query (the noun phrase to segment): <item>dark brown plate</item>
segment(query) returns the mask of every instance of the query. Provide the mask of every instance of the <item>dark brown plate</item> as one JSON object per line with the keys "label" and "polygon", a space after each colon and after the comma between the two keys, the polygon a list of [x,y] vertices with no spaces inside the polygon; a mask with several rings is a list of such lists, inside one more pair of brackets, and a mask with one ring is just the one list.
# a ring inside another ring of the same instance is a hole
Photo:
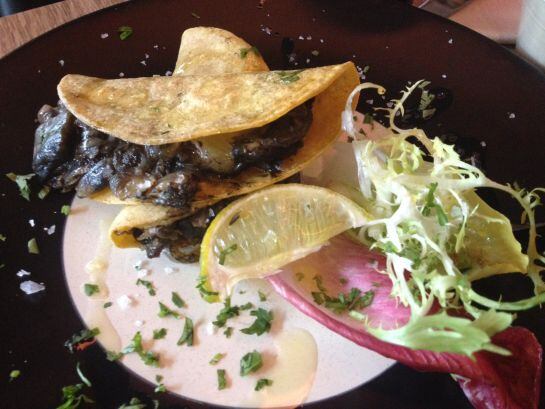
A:
{"label": "dark brown plate", "polygon": [[[487,145],[482,151],[488,175],[503,182],[516,181],[523,186],[545,186],[543,142],[545,138],[545,77],[509,51],[467,29],[399,2],[370,1],[268,0],[259,8],[259,1],[217,1],[141,0],[101,11],[73,22],[37,39],[0,61],[0,172],[30,173],[35,114],[43,103],[56,103],[56,84],[64,74],[73,73],[116,78],[121,71],[128,77],[164,74],[175,62],[180,35],[184,29],[198,25],[218,26],[232,31],[258,47],[271,67],[277,69],[292,68],[287,56],[292,38],[300,67],[323,65],[353,60],[361,67],[369,66],[368,79],[386,86],[394,94],[410,81],[425,78],[451,90],[454,98],[451,106],[425,125],[432,135],[450,132]],[[20,197],[14,184],[2,175],[0,179],[1,213],[0,232],[9,238],[0,244],[0,264],[4,262],[1,290],[1,371],[0,406],[4,408],[53,408],[61,402],[61,387],[79,382],[74,368],[78,359],[93,384],[93,396],[99,408],[114,408],[134,396],[151,396],[153,388],[116,364],[106,361],[102,351],[97,345],[75,355],[70,355],[62,343],[83,326],[72,304],[64,281],[61,248],[64,217],[59,211],[63,204],[69,203],[71,196],[53,193],[41,202],[34,194],[30,203]],[[463,408],[469,406],[461,391],[448,375],[419,373],[397,364],[378,378],[350,392],[311,407],[420,408]],[[46,282],[46,292],[26,297],[19,289],[20,279],[14,274],[21,268],[32,271],[34,280]],[[535,310],[520,315],[516,323],[531,328],[543,344],[545,340],[545,320],[542,312]],[[203,407],[165,394],[160,396],[161,407]],[[125,41],[120,41],[115,31],[122,25],[133,26],[134,34]],[[40,244],[41,255],[28,255],[26,242],[35,236]],[[512,207],[497,196],[487,196],[501,211],[513,212]],[[9,371],[16,368],[23,372],[19,380],[7,384]],[[57,233],[49,237],[41,228],[56,223]],[[30,228],[29,219],[35,219],[36,227]],[[101,39],[101,33],[109,33],[108,39]]]}

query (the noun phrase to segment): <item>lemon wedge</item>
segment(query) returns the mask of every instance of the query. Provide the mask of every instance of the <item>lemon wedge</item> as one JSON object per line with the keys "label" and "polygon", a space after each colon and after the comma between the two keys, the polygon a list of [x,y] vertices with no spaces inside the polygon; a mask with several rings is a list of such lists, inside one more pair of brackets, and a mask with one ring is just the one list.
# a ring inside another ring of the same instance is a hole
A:
{"label": "lemon wedge", "polygon": [[283,266],[316,251],[333,237],[349,229],[362,226],[368,219],[366,212],[353,201],[340,194],[326,188],[297,184],[283,184],[270,187],[244,197],[234,202],[221,211],[210,225],[202,241],[200,262],[201,266],[199,289],[206,300],[212,302],[227,297],[237,282],[250,278],[263,278],[276,272]]}

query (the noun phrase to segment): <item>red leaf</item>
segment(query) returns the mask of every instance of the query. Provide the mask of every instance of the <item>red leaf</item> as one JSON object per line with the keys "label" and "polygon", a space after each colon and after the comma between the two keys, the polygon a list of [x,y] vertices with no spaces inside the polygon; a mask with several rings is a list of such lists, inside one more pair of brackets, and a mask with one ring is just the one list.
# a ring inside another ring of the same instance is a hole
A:
{"label": "red leaf", "polygon": [[[524,328],[512,327],[494,337],[494,343],[510,350],[513,355],[506,357],[486,352],[477,353],[474,360],[459,354],[414,350],[378,340],[364,330],[361,324],[345,315],[339,316],[321,308],[311,300],[310,294],[315,288],[308,288],[308,276],[305,288],[295,280],[295,272],[310,271],[321,276],[328,291],[333,288],[332,295],[336,295],[336,291],[344,291],[348,288],[356,287],[363,291],[375,288],[375,297],[372,304],[365,310],[374,326],[381,323],[386,328],[396,323],[403,323],[409,316],[409,311],[389,297],[391,286],[389,279],[376,271],[375,265],[380,256],[345,238],[337,238],[318,252],[288,266],[280,273],[269,278],[276,291],[305,314],[315,319],[330,329],[360,345],[421,371],[445,372],[455,374],[467,397],[477,409],[529,409],[538,407],[540,391],[542,348],[532,333]],[[340,285],[340,276],[348,281]]]}

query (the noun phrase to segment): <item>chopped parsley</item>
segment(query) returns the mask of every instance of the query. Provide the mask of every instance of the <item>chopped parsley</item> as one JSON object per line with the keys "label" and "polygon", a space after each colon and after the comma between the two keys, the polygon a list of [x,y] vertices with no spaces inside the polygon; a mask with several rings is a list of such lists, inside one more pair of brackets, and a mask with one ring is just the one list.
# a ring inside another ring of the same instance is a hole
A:
{"label": "chopped parsley", "polygon": [[79,408],[82,403],[94,403],[94,401],[84,394],[83,395],[82,391],[85,386],[83,383],[78,383],[78,384],[66,386],[62,388],[63,402],[56,409],[74,409]]}
{"label": "chopped parsley", "polygon": [[436,215],[440,226],[445,226],[448,222],[448,218],[445,212],[440,204],[436,201],[435,196],[435,192],[437,188],[438,184],[436,183],[431,183],[428,188],[428,192],[425,199],[425,203],[423,208],[422,208],[421,212],[424,216],[428,216],[431,214],[431,210],[435,208]]}
{"label": "chopped parsley", "polygon": [[159,328],[161,329],[153,330],[153,339],[155,340],[164,339],[167,333],[167,329],[165,328]]}
{"label": "chopped parsley", "polygon": [[84,286],[84,292],[87,296],[91,296],[100,291],[99,286],[95,284],[85,283]]}
{"label": "chopped parsley", "polygon": [[247,302],[247,303],[240,306],[239,305],[239,310],[242,311],[248,310],[254,307],[254,306],[251,302]]}
{"label": "chopped parsley", "polygon": [[130,344],[122,350],[122,354],[137,353],[145,365],[156,367],[160,366],[159,365],[159,355],[150,351],[144,350],[142,343],[142,336],[139,330],[132,339]]}
{"label": "chopped parsley", "polygon": [[228,327],[224,330],[223,334],[227,337],[225,338],[230,338],[232,335],[233,329],[232,327]]}
{"label": "chopped parsley", "polygon": [[19,370],[12,370],[9,375],[9,382],[11,382],[18,378],[21,374],[21,371]]}
{"label": "chopped parsley", "polygon": [[246,354],[241,358],[240,365],[240,376],[246,376],[251,373],[255,372],[261,368],[263,364],[261,354],[255,350]]}
{"label": "chopped parsley", "polygon": [[211,296],[216,296],[220,293],[211,291],[207,288],[207,283],[206,276],[199,276],[196,288],[198,289],[201,296],[203,298]]}
{"label": "chopped parsley", "polygon": [[108,361],[112,361],[110,362],[116,361],[122,358],[124,354],[121,352],[106,351],[106,357]]}
{"label": "chopped parsley", "polygon": [[112,306],[113,305],[112,302],[107,302],[103,304],[103,308],[106,309]]}
{"label": "chopped parsley", "polygon": [[286,84],[294,82],[299,80],[300,78],[299,74],[304,71],[302,68],[301,70],[287,71],[279,71],[276,73],[279,77],[280,81]]}
{"label": "chopped parsley", "polygon": [[161,375],[156,375],[155,378],[157,385],[154,390],[155,393],[162,393],[166,392],[166,389],[163,383],[162,384],[163,376]]}
{"label": "chopped parsley", "polygon": [[73,335],[69,340],[65,341],[64,346],[68,348],[71,353],[73,353],[76,346],[81,343],[92,340],[96,336],[100,334],[100,331],[97,327],[92,329],[84,329],[77,333]]}
{"label": "chopped parsley", "polygon": [[265,387],[267,386],[271,386],[273,383],[273,381],[269,379],[263,378],[262,378],[258,380],[254,389],[255,391],[259,391]]}
{"label": "chopped parsley", "polygon": [[295,275],[297,281],[299,282],[303,280],[305,276],[304,275],[302,272],[297,272]]}
{"label": "chopped parsley", "polygon": [[217,372],[218,390],[222,390],[226,388],[227,386],[226,375],[226,371],[223,369],[218,369]]}
{"label": "chopped parsley", "polygon": [[180,314],[177,312],[172,310],[165,305],[163,303],[159,302],[160,312],[159,310],[158,316],[162,318],[166,317],[171,316],[178,319],[180,318]]}
{"label": "chopped parsley", "polygon": [[210,365],[215,365],[219,363],[226,355],[225,353],[218,353],[213,356],[213,357],[209,362]]}
{"label": "chopped parsley", "polygon": [[71,209],[70,205],[63,205],[60,210],[63,215],[68,216],[70,214],[71,210]]}
{"label": "chopped parsley", "polygon": [[17,184],[21,196],[28,201],[30,201],[30,195],[31,191],[28,182],[31,178],[35,176],[33,173],[25,175],[18,175],[13,173],[9,173],[5,176]]}
{"label": "chopped parsley", "polygon": [[1,241],[5,242],[7,238],[2,234],[0,234],[0,241]]}
{"label": "chopped parsley", "polygon": [[125,40],[130,37],[133,33],[133,31],[132,27],[128,26],[120,26],[118,29],[119,37],[121,40]]}
{"label": "chopped parsley", "polygon": [[143,286],[147,289],[148,293],[150,296],[154,296],[156,295],[156,291],[154,287],[152,282],[150,281],[145,280],[141,279],[137,279],[136,284],[136,285],[140,285]]}
{"label": "chopped parsley", "polygon": [[188,317],[185,318],[184,328],[181,336],[177,342],[177,345],[183,345],[185,344],[190,347],[193,346],[194,336],[194,332],[193,321]]}
{"label": "chopped parsley", "polygon": [[259,299],[262,303],[263,302],[267,301],[267,295],[261,291],[259,289],[258,291]]}
{"label": "chopped parsley", "polygon": [[224,302],[224,307],[220,311],[216,317],[216,321],[213,322],[213,325],[217,327],[222,327],[226,324],[227,320],[234,317],[239,315],[240,306],[231,306],[231,301],[230,297],[227,297]]}
{"label": "chopped parsley", "polygon": [[271,323],[273,319],[273,313],[261,308],[256,309],[258,310],[254,310],[249,314],[256,318],[250,327],[239,330],[245,334],[250,335],[254,334],[259,336],[266,332],[269,332],[271,328]]}
{"label": "chopped parsley", "polygon": [[37,242],[35,238],[31,238],[27,243],[28,251],[31,254],[40,254],[39,248]]}
{"label": "chopped parsley", "polygon": [[347,293],[339,293],[337,297],[331,297],[327,292],[323,284],[321,276],[315,276],[314,280],[319,291],[311,292],[311,294],[316,304],[322,305],[337,314],[340,314],[344,312],[349,312],[355,310],[360,310],[369,306],[373,301],[375,293],[373,290],[369,290],[363,293],[357,288],[353,288]]}
{"label": "chopped parsley", "polygon": [[260,57],[261,55],[257,48],[254,46],[251,47],[243,48],[240,49],[240,57],[241,59],[245,59],[250,52],[254,53],[257,57]]}
{"label": "chopped parsley", "polygon": [[236,243],[235,243],[220,251],[219,255],[219,259],[218,261],[219,265],[224,265],[227,254],[228,255],[235,251],[238,247]]}
{"label": "chopped parsley", "polygon": [[171,297],[172,301],[177,307],[182,308],[186,306],[186,304],[184,300],[175,292],[172,292],[172,296]]}
{"label": "chopped parsley", "polygon": [[[128,404],[123,404],[117,409],[145,409],[148,407],[137,398],[135,397],[132,397]],[[155,407],[158,408],[158,405]]]}
{"label": "chopped parsley", "polygon": [[49,186],[43,186],[41,190],[38,193],[38,195],[39,199],[43,200],[49,193],[51,189],[50,188]]}

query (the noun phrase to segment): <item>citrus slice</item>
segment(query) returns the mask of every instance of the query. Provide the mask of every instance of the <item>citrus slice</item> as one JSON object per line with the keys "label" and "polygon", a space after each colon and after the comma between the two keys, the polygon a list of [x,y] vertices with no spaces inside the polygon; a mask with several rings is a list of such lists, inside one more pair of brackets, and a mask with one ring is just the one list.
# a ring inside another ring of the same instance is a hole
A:
{"label": "citrus slice", "polygon": [[247,278],[263,278],[274,273],[280,268],[317,250],[331,238],[349,229],[363,225],[368,219],[364,210],[351,200],[331,190],[320,187],[297,184],[284,184],[270,187],[249,195],[229,205],[219,213],[207,230],[201,245],[201,273],[199,287],[204,298],[211,302],[228,296],[236,283]]}

